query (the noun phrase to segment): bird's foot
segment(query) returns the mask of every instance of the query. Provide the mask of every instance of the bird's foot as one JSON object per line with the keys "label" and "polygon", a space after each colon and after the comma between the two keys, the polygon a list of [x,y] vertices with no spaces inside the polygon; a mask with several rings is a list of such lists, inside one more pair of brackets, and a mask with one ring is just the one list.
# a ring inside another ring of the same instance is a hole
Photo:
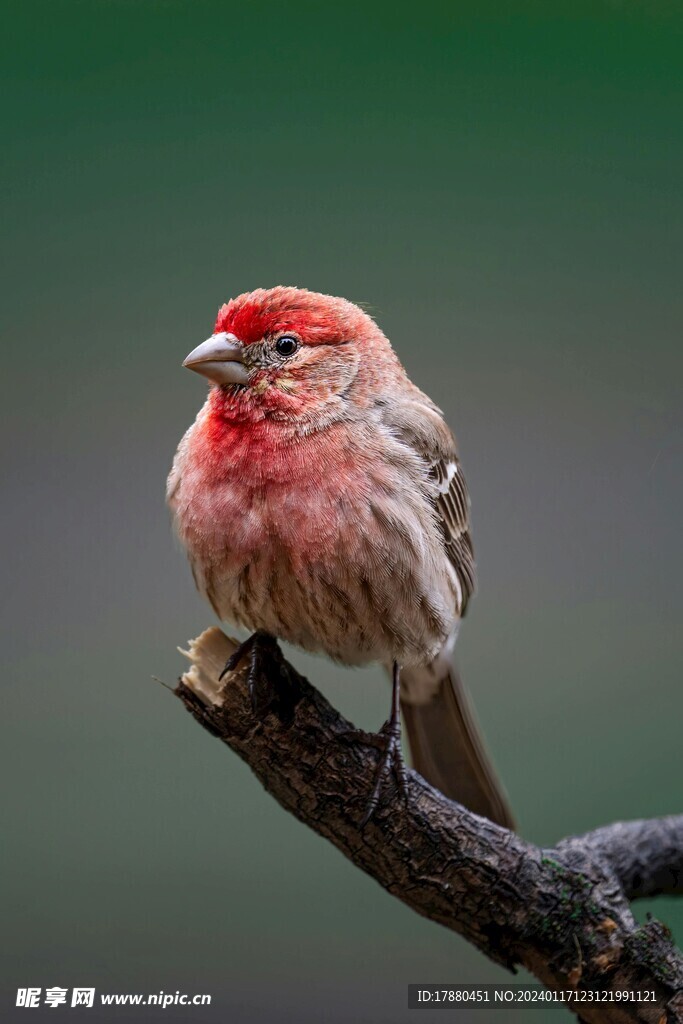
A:
{"label": "bird's foot", "polygon": [[394,662],[393,671],[392,700],[390,716],[378,733],[370,733],[357,729],[350,729],[339,737],[349,741],[372,747],[380,751],[380,756],[373,782],[373,787],[359,828],[364,829],[373,816],[378,807],[383,790],[392,777],[399,796],[405,801],[407,797],[407,774],[401,747],[401,727],[399,694],[400,690],[400,667]]}
{"label": "bird's foot", "polygon": [[236,670],[242,661],[248,658],[247,683],[253,714],[262,719],[272,710],[282,722],[290,722],[293,716],[296,699],[290,673],[275,637],[264,631],[258,630],[239,645],[227,661],[219,677],[219,682],[228,674]]}
{"label": "bird's foot", "polygon": [[370,740],[371,744],[380,750],[380,757],[374,779],[373,786],[360,826],[363,830],[376,812],[384,789],[392,776],[398,793],[404,801],[407,797],[407,774],[401,746],[401,735],[400,720],[392,716],[384,724],[378,733],[371,736]]}

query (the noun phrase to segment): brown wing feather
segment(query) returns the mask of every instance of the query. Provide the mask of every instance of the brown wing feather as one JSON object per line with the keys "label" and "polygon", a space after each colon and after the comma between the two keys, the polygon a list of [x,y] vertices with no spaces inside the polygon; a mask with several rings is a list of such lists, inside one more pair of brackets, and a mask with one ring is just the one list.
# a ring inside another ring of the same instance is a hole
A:
{"label": "brown wing feather", "polygon": [[415,388],[411,400],[389,405],[382,404],[381,415],[385,424],[420,456],[433,483],[434,503],[442,529],[445,551],[458,577],[461,593],[457,615],[463,615],[476,586],[476,570],[470,530],[470,501],[467,486],[458,458],[455,439],[440,411],[427,396]]}
{"label": "brown wing feather", "polygon": [[464,616],[469,600],[476,588],[476,569],[472,542],[470,532],[470,499],[465,479],[454,446],[450,456],[442,457],[431,467],[430,474],[435,480],[438,490],[435,503],[439,514],[444,536],[444,543],[447,555],[456,572],[461,588],[462,596],[459,614]]}

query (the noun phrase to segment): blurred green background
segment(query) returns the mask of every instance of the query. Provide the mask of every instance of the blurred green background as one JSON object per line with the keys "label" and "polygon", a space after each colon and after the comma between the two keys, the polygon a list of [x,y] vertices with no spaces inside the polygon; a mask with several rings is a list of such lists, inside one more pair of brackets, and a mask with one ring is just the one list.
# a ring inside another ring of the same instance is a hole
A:
{"label": "blurred green background", "polygon": [[[681,618],[681,317],[683,10],[679,4],[615,2],[376,4],[153,2],[149,0],[20,0],[3,8],[2,59],[4,237],[2,411],[4,830],[2,915],[6,1020],[19,986],[90,985],[109,992],[209,992],[215,1005],[184,1020],[390,1023],[408,1021],[407,982],[503,981],[510,978],[455,936],[414,915],[277,807],[238,759],[201,731],[150,675],[173,683],[183,664],[175,648],[213,621],[171,536],[163,501],[164,481],[177,442],[203,400],[204,382],[180,369],[181,358],[210,332],[217,307],[230,296],[259,285],[295,284],[369,303],[415,381],[442,406],[458,435],[472,495],[481,588],[461,635],[459,659],[526,837],[543,844],[614,819],[681,811]],[[374,728],[386,717],[388,692],[380,673],[344,671],[294,652],[293,658],[355,722]],[[661,899],[648,906],[683,940],[683,904]],[[520,1015],[501,1010],[490,1019],[520,1021]]]}

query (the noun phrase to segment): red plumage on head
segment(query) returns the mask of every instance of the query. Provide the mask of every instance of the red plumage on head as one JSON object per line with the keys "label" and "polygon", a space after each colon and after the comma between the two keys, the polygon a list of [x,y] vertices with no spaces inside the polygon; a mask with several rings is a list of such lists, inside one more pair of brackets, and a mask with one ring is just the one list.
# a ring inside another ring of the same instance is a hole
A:
{"label": "red plumage on head", "polygon": [[356,305],[342,298],[320,294],[293,287],[278,286],[270,289],[260,289],[239,295],[220,308],[215,325],[215,332],[232,332],[245,346],[257,342],[265,336],[288,331],[294,331],[305,345],[333,344],[378,333],[378,328],[372,319]]}

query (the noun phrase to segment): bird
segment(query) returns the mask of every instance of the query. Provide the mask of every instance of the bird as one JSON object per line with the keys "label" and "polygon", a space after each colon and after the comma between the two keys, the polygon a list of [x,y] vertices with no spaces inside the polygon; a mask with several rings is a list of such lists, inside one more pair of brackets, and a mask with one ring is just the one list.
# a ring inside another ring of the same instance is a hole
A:
{"label": "bird", "polygon": [[507,798],[488,757],[468,697],[452,657],[458,630],[477,585],[470,521],[470,499],[454,437],[438,407],[409,378],[387,336],[364,308],[343,298],[285,285],[244,292],[220,307],[211,336],[187,355],[182,365],[209,380],[207,399],[179,444],[168,479],[167,498],[175,530],[188,555],[195,583],[222,622],[251,632],[226,665],[225,675],[247,658],[251,689],[279,639],[347,666],[381,663],[392,679],[391,714],[375,738],[381,753],[362,825],[373,817],[392,774],[399,790],[406,785],[401,748],[401,711],[415,770],[445,795],[508,829],[515,826]]}

